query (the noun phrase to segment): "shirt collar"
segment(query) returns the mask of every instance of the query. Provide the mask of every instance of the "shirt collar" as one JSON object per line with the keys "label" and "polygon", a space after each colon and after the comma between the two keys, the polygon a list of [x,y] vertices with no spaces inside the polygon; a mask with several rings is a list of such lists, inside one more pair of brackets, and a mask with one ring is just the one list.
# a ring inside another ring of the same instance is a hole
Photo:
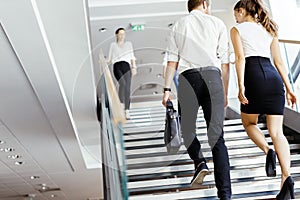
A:
{"label": "shirt collar", "polygon": [[204,13],[200,10],[197,9],[193,10],[189,13],[194,14],[200,14],[204,15]]}

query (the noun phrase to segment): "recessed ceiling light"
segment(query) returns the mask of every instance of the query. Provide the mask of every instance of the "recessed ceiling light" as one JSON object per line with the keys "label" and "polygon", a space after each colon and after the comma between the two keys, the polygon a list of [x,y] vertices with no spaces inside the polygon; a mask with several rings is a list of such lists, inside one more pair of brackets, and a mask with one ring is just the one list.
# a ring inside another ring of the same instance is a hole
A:
{"label": "recessed ceiling light", "polygon": [[55,194],[51,194],[50,197],[53,198],[57,196]]}
{"label": "recessed ceiling light", "polygon": [[17,159],[22,157],[19,155],[8,155],[7,157],[10,159]]}
{"label": "recessed ceiling light", "polygon": [[99,31],[100,32],[102,33],[107,31],[107,29],[105,28],[100,28]]}
{"label": "recessed ceiling light", "polygon": [[4,152],[11,152],[15,150],[12,148],[4,148]]}
{"label": "recessed ceiling light", "polygon": [[17,161],[16,160],[15,165],[21,165],[25,163],[21,161]]}
{"label": "recessed ceiling light", "polygon": [[30,176],[31,181],[32,180],[40,178],[39,176]]}
{"label": "recessed ceiling light", "polygon": [[174,23],[171,23],[167,25],[169,26],[167,27],[172,28],[173,24]]}
{"label": "recessed ceiling light", "polygon": [[44,191],[48,189],[48,188],[44,182],[42,185],[41,183],[41,190]]}

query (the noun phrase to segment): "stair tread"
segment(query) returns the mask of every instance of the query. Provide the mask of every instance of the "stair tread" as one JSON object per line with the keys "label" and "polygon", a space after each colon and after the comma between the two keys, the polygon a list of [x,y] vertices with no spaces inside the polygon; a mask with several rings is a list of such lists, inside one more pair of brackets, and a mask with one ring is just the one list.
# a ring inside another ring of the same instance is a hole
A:
{"label": "stair tread", "polygon": [[[182,145],[177,155],[171,155],[167,154],[163,139],[164,134],[165,114],[165,108],[158,102],[146,107],[141,104],[133,105],[130,111],[131,119],[122,128],[124,133],[126,162],[127,168],[126,173],[128,177],[128,182],[127,184],[130,194],[129,200],[149,200],[153,199],[157,200],[194,199],[217,199],[217,192],[214,181],[212,157],[211,151],[207,141],[206,130],[206,124],[203,117],[203,111],[200,109],[197,116],[196,129],[197,136],[201,143],[204,155],[207,159],[207,164],[211,173],[205,177],[203,185],[197,188],[191,188],[189,184],[192,178],[194,171],[194,166],[189,156],[186,152],[186,148]],[[265,162],[266,156],[249,138],[246,133],[240,119],[224,120],[224,136],[228,151],[231,170],[232,190],[233,194],[232,199],[246,200],[261,199],[274,199],[279,190],[281,181],[280,177],[281,173],[278,159],[277,162],[277,177],[266,177],[265,170]],[[297,153],[300,148],[300,144],[290,144],[290,148],[293,153],[291,157],[292,166],[291,171],[295,181],[295,192],[300,194],[300,154]],[[272,143],[264,122],[257,125],[262,129],[268,143]]]}
{"label": "stair tread", "polygon": [[[130,197],[129,199],[132,200],[136,200],[141,199],[146,200],[157,199],[161,200],[186,199],[211,197],[216,198],[217,191],[215,187],[211,188],[203,189],[194,189],[175,192],[162,192],[157,194],[153,194],[135,195]],[[258,180],[251,182],[251,187],[249,187],[249,182],[248,182],[241,184],[240,182],[236,183],[232,183],[232,192],[233,196],[241,195],[246,196],[252,193],[256,194],[262,192],[268,191],[268,193],[273,193],[273,195],[269,195],[274,198],[279,191],[280,185],[280,179],[278,178],[279,179]],[[295,180],[295,184],[294,186],[296,191],[300,191],[300,181]],[[253,195],[251,199],[254,199]],[[235,199],[237,198],[232,198]]]}

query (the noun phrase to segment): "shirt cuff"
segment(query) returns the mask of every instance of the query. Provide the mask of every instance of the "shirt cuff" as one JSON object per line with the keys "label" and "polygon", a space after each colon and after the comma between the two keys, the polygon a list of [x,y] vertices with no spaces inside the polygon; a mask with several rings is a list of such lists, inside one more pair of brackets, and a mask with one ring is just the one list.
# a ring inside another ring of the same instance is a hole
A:
{"label": "shirt cuff", "polygon": [[221,64],[228,64],[229,62],[229,54],[228,53],[224,53],[222,57],[220,58],[221,62]]}
{"label": "shirt cuff", "polygon": [[175,54],[169,54],[167,60],[167,61],[178,62],[179,62],[179,56]]}
{"label": "shirt cuff", "polygon": [[229,62],[229,58],[225,58],[221,59],[221,64],[228,64]]}

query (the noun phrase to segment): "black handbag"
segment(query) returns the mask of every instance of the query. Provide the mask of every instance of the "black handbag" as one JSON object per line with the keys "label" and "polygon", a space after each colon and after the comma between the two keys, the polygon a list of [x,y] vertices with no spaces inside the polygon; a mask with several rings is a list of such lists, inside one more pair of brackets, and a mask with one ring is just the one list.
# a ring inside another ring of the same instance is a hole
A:
{"label": "black handbag", "polygon": [[167,150],[168,153],[171,154],[176,154],[178,151],[181,145],[181,133],[180,118],[178,112],[174,109],[173,104],[172,102],[168,100],[166,104],[166,114],[165,125],[164,140]]}

